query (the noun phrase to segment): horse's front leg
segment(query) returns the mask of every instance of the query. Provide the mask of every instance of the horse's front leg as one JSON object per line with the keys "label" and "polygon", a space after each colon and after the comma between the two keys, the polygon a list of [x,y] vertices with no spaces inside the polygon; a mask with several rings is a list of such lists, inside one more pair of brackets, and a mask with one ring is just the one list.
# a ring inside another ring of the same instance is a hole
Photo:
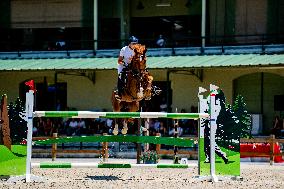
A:
{"label": "horse's front leg", "polygon": [[152,95],[152,86],[153,76],[151,76],[148,74],[147,73],[144,77],[144,88],[145,88],[144,92],[144,96],[145,100],[150,100]]}
{"label": "horse's front leg", "polygon": [[123,135],[127,134],[128,129],[127,125],[127,121],[125,118],[123,121],[123,130],[122,128],[121,132]]}
{"label": "horse's front leg", "polygon": [[113,130],[113,134],[116,135],[118,135],[118,125],[116,117],[114,120],[115,120],[115,125]]}

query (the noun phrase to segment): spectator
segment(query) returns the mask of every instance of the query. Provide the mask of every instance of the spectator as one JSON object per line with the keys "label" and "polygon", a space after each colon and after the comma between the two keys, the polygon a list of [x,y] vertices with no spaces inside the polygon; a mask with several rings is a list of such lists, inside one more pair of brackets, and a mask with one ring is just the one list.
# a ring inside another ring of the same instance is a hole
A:
{"label": "spectator", "polygon": [[[184,133],[185,134],[189,134],[190,133],[189,120],[190,119],[180,119],[179,121],[178,119],[179,126],[183,129]],[[187,110],[183,109],[182,108],[181,113],[186,113],[186,111]]]}
{"label": "spectator", "polygon": [[86,119],[86,123],[87,133],[88,135],[92,135],[98,133],[99,131],[99,125],[95,118],[91,118],[93,119]]}
{"label": "spectator", "polygon": [[162,101],[160,105],[160,112],[167,112],[167,103],[165,98],[163,96]]}
{"label": "spectator", "polygon": [[165,136],[166,134],[166,130],[165,125],[163,121],[160,121],[160,126],[158,132],[162,135],[160,136]]}
{"label": "spectator", "polygon": [[165,47],[165,40],[162,35],[159,35],[159,37],[156,42],[157,46],[160,47]]}
{"label": "spectator", "polygon": [[272,127],[271,133],[275,135],[275,137],[280,137],[281,135],[281,130],[282,130],[284,129],[283,126],[283,121],[278,117],[280,116],[276,116],[273,123],[273,129]]}
{"label": "spectator", "polygon": [[160,128],[160,122],[157,118],[154,123],[154,128],[156,132],[159,132]]}
{"label": "spectator", "polygon": [[73,117],[71,121],[70,121],[68,130],[67,135],[69,136],[73,135],[72,136],[76,135],[76,131],[78,127],[78,123]]}
{"label": "spectator", "polygon": [[[183,130],[179,125],[177,128],[177,134],[178,132],[177,136],[179,136],[179,137],[183,135]],[[171,128],[170,128],[169,132],[169,136],[174,136],[175,132],[175,128],[173,127]]]}
{"label": "spectator", "polygon": [[148,132],[149,130],[149,136],[156,136],[156,131],[154,126],[156,121],[157,120],[150,119],[149,126]]}
{"label": "spectator", "polygon": [[50,120],[52,119],[47,118],[46,123],[45,125],[44,123],[44,132],[45,136],[52,136],[53,126],[54,126],[52,121]]}
{"label": "spectator", "polygon": [[79,136],[83,133],[85,133],[86,127],[84,119],[82,119],[80,118],[78,122],[78,125],[76,131],[76,135],[80,135]]}
{"label": "spectator", "polygon": [[66,44],[64,40],[59,40],[56,42],[56,46],[57,50],[61,50],[65,49],[65,46]]}
{"label": "spectator", "polygon": [[65,37],[65,27],[61,27],[59,30],[58,40],[57,41],[55,45],[56,45],[57,50],[64,50],[66,46],[66,43],[64,39]]}
{"label": "spectator", "polygon": [[37,127],[36,125],[37,129],[38,136],[44,136],[45,134],[44,130],[46,122],[45,122],[44,118],[40,117],[38,118]]}
{"label": "spectator", "polygon": [[[33,129],[33,136],[38,136],[38,130],[37,126],[33,126],[32,131]],[[1,126],[0,128],[1,130]]]}
{"label": "spectator", "polygon": [[113,119],[108,118],[106,121],[106,125],[108,128],[108,133],[111,134],[114,127],[114,126],[113,122],[114,124]]}
{"label": "spectator", "polygon": [[60,136],[65,135],[66,135],[66,127],[67,129],[66,125],[65,120],[64,118],[59,118],[55,119],[55,127],[53,131],[53,132],[57,132]]}
{"label": "spectator", "polygon": [[60,100],[58,98],[56,105],[56,111],[61,111],[62,110],[62,106]]}

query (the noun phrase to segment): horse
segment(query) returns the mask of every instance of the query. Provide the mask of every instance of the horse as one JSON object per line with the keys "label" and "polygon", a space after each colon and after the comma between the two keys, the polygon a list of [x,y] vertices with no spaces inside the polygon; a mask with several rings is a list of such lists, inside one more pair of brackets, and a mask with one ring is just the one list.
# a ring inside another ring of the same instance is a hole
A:
{"label": "horse", "polygon": [[[150,74],[146,68],[146,52],[147,50],[145,46],[140,44],[133,45],[134,53],[130,63],[126,68],[126,81],[124,89],[122,93],[121,99],[115,99],[115,91],[112,91],[112,99],[111,97],[113,110],[115,112],[135,112],[139,110],[139,102],[144,99],[146,100],[150,100],[152,95],[152,84],[153,78]],[[127,128],[127,122],[131,120],[128,119],[123,119],[123,125],[122,134],[126,134],[128,129]],[[113,132],[115,135],[118,134],[118,125],[116,124]]]}

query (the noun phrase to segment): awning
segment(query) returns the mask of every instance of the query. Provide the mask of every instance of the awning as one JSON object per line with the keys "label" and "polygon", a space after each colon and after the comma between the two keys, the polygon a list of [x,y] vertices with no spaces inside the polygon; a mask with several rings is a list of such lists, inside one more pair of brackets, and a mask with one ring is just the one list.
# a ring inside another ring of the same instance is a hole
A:
{"label": "awning", "polygon": [[[243,67],[284,67],[284,55],[280,54],[271,55],[249,54],[243,55],[215,55],[193,56],[175,56],[153,57],[147,57],[147,67],[150,69],[175,69],[198,68],[210,68]],[[116,69],[117,65],[117,58],[63,58],[59,59],[0,59],[0,71],[12,71],[45,70],[79,70],[109,70]]]}

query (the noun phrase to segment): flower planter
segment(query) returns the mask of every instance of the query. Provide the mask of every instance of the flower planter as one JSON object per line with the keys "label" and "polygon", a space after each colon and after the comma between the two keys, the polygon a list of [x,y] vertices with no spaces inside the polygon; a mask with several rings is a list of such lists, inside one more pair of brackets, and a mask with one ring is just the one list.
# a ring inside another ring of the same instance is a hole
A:
{"label": "flower planter", "polygon": [[158,162],[150,160],[147,160],[142,162],[145,164],[156,164]]}
{"label": "flower planter", "polygon": [[156,152],[157,151],[147,151],[145,152],[144,152],[140,158],[140,159],[143,163],[144,164],[156,164],[158,162],[159,156]]}

